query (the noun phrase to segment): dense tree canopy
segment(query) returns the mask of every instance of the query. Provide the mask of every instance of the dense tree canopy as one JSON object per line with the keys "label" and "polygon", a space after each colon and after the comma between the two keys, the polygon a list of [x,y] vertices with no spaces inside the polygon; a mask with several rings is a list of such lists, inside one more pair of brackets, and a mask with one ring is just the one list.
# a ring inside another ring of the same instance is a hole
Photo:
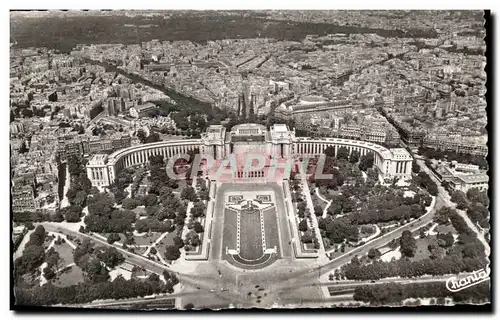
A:
{"label": "dense tree canopy", "polygon": [[416,241],[412,235],[410,231],[406,230],[405,231],[404,230],[400,239],[400,250],[403,256],[408,257],[413,257],[416,249]]}
{"label": "dense tree canopy", "polygon": [[172,260],[170,261],[176,260],[180,257],[180,253],[179,248],[175,245],[171,245],[166,247],[165,258],[168,260]]}
{"label": "dense tree canopy", "polygon": [[351,241],[358,241],[358,227],[352,224],[350,220],[346,217],[343,217],[334,219],[329,216],[324,219],[320,218],[318,222],[320,229],[324,231],[326,236],[334,243],[340,243],[346,240]]}

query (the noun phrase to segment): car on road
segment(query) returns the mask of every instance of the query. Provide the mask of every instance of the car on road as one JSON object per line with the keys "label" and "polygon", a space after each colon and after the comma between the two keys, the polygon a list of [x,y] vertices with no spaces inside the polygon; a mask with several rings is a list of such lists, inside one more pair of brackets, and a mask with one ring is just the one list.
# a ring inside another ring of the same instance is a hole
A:
{"label": "car on road", "polygon": [[221,288],[221,292],[229,291],[229,289],[227,288]]}

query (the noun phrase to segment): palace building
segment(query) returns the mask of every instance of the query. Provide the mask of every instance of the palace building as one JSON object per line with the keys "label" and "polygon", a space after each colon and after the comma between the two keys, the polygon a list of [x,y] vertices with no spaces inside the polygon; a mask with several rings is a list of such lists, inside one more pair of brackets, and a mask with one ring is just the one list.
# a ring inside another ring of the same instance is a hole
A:
{"label": "palace building", "polygon": [[87,164],[87,173],[89,178],[94,186],[105,186],[113,182],[118,172],[124,168],[147,163],[150,156],[155,155],[160,155],[166,158],[198,149],[201,154],[210,156],[219,163],[230,155],[235,155],[239,163],[244,160],[246,154],[260,154],[265,155],[267,159],[273,158],[282,159],[300,159],[306,157],[316,157],[321,155],[327,147],[334,146],[336,153],[340,147],[346,147],[350,152],[357,151],[362,156],[372,152],[374,156],[374,165],[383,179],[401,177],[411,180],[412,164],[413,159],[406,149],[401,148],[389,149],[375,143],[365,141],[336,138],[319,138],[295,137],[295,131],[282,124],[275,124],[268,129],[262,125],[250,123],[234,126],[229,133],[222,125],[212,125],[201,135],[201,139],[191,139],[159,142],[135,146],[119,150],[108,156],[94,155]]}

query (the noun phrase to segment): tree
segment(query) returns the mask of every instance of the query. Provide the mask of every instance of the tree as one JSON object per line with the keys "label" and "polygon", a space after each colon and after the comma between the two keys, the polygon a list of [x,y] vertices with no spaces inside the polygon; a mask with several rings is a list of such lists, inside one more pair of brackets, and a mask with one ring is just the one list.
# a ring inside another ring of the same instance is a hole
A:
{"label": "tree", "polygon": [[177,248],[182,248],[184,246],[184,242],[181,237],[177,236],[176,235],[173,239],[174,246],[179,247]]}
{"label": "tree", "polygon": [[147,281],[155,284],[160,284],[160,280],[161,282],[159,275],[155,273],[152,273],[147,279]]}
{"label": "tree", "polygon": [[157,251],[155,247],[152,247],[150,250],[150,254],[155,255],[157,254]]}
{"label": "tree", "polygon": [[49,268],[55,267],[57,271],[58,268],[59,270],[61,259],[59,253],[52,248],[46,252],[45,256],[46,256],[45,260]]}
{"label": "tree", "polygon": [[313,237],[311,233],[309,232],[304,233],[301,237],[301,242],[304,243],[312,243],[313,241]]}
{"label": "tree", "polygon": [[366,171],[371,168],[373,167],[374,161],[374,157],[372,153],[367,153],[369,154],[363,155],[360,159],[359,164],[358,166],[361,171]]}
{"label": "tree", "polygon": [[441,225],[445,225],[449,224],[450,218],[450,217],[456,213],[457,212],[453,209],[449,207],[445,207],[443,206],[437,211],[434,220],[435,222]]}
{"label": "tree", "polygon": [[27,244],[25,245],[30,246],[42,246],[45,240],[45,236],[46,234],[45,229],[42,225],[38,225],[30,236],[30,238]]}
{"label": "tree", "polygon": [[454,191],[451,196],[451,201],[452,201],[457,204],[457,208],[462,210],[467,208],[468,202],[465,193],[464,193],[461,191]]}
{"label": "tree", "polygon": [[325,230],[325,234],[332,242],[337,243],[343,243],[346,239],[350,241],[357,241],[358,237],[358,230],[357,226],[353,225],[350,220],[346,217],[342,217],[334,219],[330,216],[326,217],[328,218],[323,219],[322,218]]}
{"label": "tree", "polygon": [[48,280],[50,280],[54,278],[56,274],[55,273],[51,267],[47,267],[43,269],[43,273],[45,278]]}
{"label": "tree", "polygon": [[187,303],[184,307],[184,309],[189,310],[194,308],[194,305],[191,303]]}
{"label": "tree", "polygon": [[25,108],[21,110],[21,115],[25,118],[29,118],[33,117],[33,111],[27,108]]}
{"label": "tree", "polygon": [[143,131],[145,130],[139,129],[137,132],[137,136],[141,143],[147,143],[147,137],[145,132]]}
{"label": "tree", "polygon": [[329,146],[322,152],[328,157],[334,158],[335,156],[335,147],[333,146]]}
{"label": "tree", "polygon": [[302,219],[304,220],[301,220],[298,227],[299,229],[299,231],[304,232],[308,230],[308,224],[306,219]]}
{"label": "tree", "polygon": [[171,275],[168,270],[164,270],[163,273],[163,274],[165,281],[169,281],[167,280],[171,279]]}
{"label": "tree", "polygon": [[185,244],[188,245],[195,247],[201,244],[201,241],[198,234],[195,231],[191,230],[186,234],[186,238],[184,241]]}
{"label": "tree", "polygon": [[204,232],[204,229],[200,222],[198,222],[198,221],[194,223],[194,230],[196,233],[200,233]]}
{"label": "tree", "polygon": [[381,254],[379,250],[374,248],[371,248],[368,253],[368,257],[371,259],[373,259],[377,258],[381,256]]}
{"label": "tree", "polygon": [[150,166],[155,166],[164,167],[165,165],[164,159],[162,155],[153,155],[149,157],[149,162]]}
{"label": "tree", "polygon": [[125,257],[114,247],[103,247],[97,255],[98,258],[108,266],[108,267],[113,268],[122,263],[125,261]]}
{"label": "tree", "polygon": [[354,150],[355,151],[352,151],[350,156],[349,158],[349,162],[354,164],[358,162],[360,158],[360,153],[358,151]]}
{"label": "tree", "polygon": [[299,202],[297,205],[297,209],[300,211],[304,211],[305,210],[307,205],[306,205],[305,201],[301,201],[303,202]]}
{"label": "tree", "polygon": [[476,203],[468,208],[467,210],[467,214],[472,221],[476,223],[476,222],[480,222],[484,220],[488,220],[489,212],[487,208],[480,203]]}
{"label": "tree", "polygon": [[417,160],[413,160],[412,167],[412,172],[416,174],[418,174],[419,173],[421,169],[417,162],[415,161]]}
{"label": "tree", "polygon": [[109,244],[113,244],[115,242],[120,240],[120,238],[119,234],[115,233],[112,233],[108,236],[107,241]]}
{"label": "tree", "polygon": [[424,228],[421,228],[419,231],[419,237],[422,239],[426,237],[426,234]]}
{"label": "tree", "polygon": [[53,215],[52,220],[54,222],[60,222],[64,221],[64,216],[61,212],[60,210],[56,210],[55,214]]}
{"label": "tree", "polygon": [[192,207],[190,212],[193,216],[195,218],[201,217],[204,215],[205,211],[205,206],[203,203],[199,202],[200,203],[197,203]]}
{"label": "tree", "polygon": [[85,238],[80,245],[76,248],[75,249],[73,253],[73,259],[76,265],[82,267],[84,263],[85,259],[84,257],[89,254],[93,252],[94,243],[92,243],[89,239]]}
{"label": "tree", "polygon": [[45,254],[43,246],[35,245],[29,245],[27,244],[23,252],[23,255],[14,261],[14,267],[16,274],[21,275],[33,271],[37,268],[44,262]]}
{"label": "tree", "polygon": [[434,183],[429,185],[428,185],[427,189],[430,195],[431,194],[433,196],[437,196],[439,192],[437,185]]}
{"label": "tree", "polygon": [[83,208],[80,206],[75,204],[73,205],[72,205],[66,210],[64,215],[67,222],[79,222],[81,217],[81,212],[82,214]]}
{"label": "tree", "polygon": [[174,245],[170,245],[166,247],[165,258],[170,261],[177,260],[180,256],[181,255],[178,247]]}
{"label": "tree", "polygon": [[349,156],[349,151],[347,147],[340,147],[338,150],[337,155],[337,159],[341,159],[348,160]]}
{"label": "tree", "polygon": [[74,205],[83,206],[84,206],[87,198],[87,194],[85,191],[81,190],[77,192],[72,202],[73,202]]}
{"label": "tree", "polygon": [[138,201],[132,198],[127,198],[122,201],[122,207],[125,209],[131,210],[135,209],[138,205]]}
{"label": "tree", "polygon": [[472,188],[467,191],[467,197],[471,202],[475,203],[477,202],[481,204],[485,207],[488,207],[489,203],[489,199],[486,191],[481,191],[477,188]]}
{"label": "tree", "polygon": [[435,243],[431,243],[428,245],[428,249],[431,254],[430,258],[433,259],[441,259],[446,254],[446,250]]}
{"label": "tree", "polygon": [[400,249],[402,254],[407,257],[413,257],[416,249],[416,241],[413,237],[410,231],[406,230],[405,231],[404,230],[400,239],[400,244],[401,248]]}
{"label": "tree", "polygon": [[97,259],[90,259],[87,263],[83,268],[89,281],[92,283],[103,283],[108,281],[109,277],[109,273],[106,267]]}
{"label": "tree", "polygon": [[181,193],[181,199],[185,199],[189,201],[195,201],[197,197],[196,194],[196,192],[194,188],[190,186],[188,186],[184,188]]}
{"label": "tree", "polygon": [[452,246],[454,242],[454,238],[452,233],[450,232],[446,233],[448,234],[441,234],[441,233],[437,235],[438,242],[439,246],[444,247],[448,247]]}
{"label": "tree", "polygon": [[157,202],[157,196],[154,194],[149,194],[145,196],[143,201],[145,206],[148,207],[154,206]]}
{"label": "tree", "polygon": [[320,205],[315,205],[314,208],[314,212],[316,216],[322,216],[323,212],[323,210]]}

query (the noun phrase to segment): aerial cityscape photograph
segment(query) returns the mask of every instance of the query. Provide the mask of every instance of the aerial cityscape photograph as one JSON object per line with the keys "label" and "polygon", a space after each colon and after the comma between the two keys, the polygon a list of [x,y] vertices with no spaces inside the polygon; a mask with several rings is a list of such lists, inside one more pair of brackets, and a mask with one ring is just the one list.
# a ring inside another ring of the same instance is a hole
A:
{"label": "aerial cityscape photograph", "polygon": [[10,11],[9,85],[10,133],[10,310],[40,309],[71,310],[188,311],[238,309],[382,309],[455,310],[462,307],[491,308],[489,165],[485,23],[490,12],[479,10],[76,10]]}

